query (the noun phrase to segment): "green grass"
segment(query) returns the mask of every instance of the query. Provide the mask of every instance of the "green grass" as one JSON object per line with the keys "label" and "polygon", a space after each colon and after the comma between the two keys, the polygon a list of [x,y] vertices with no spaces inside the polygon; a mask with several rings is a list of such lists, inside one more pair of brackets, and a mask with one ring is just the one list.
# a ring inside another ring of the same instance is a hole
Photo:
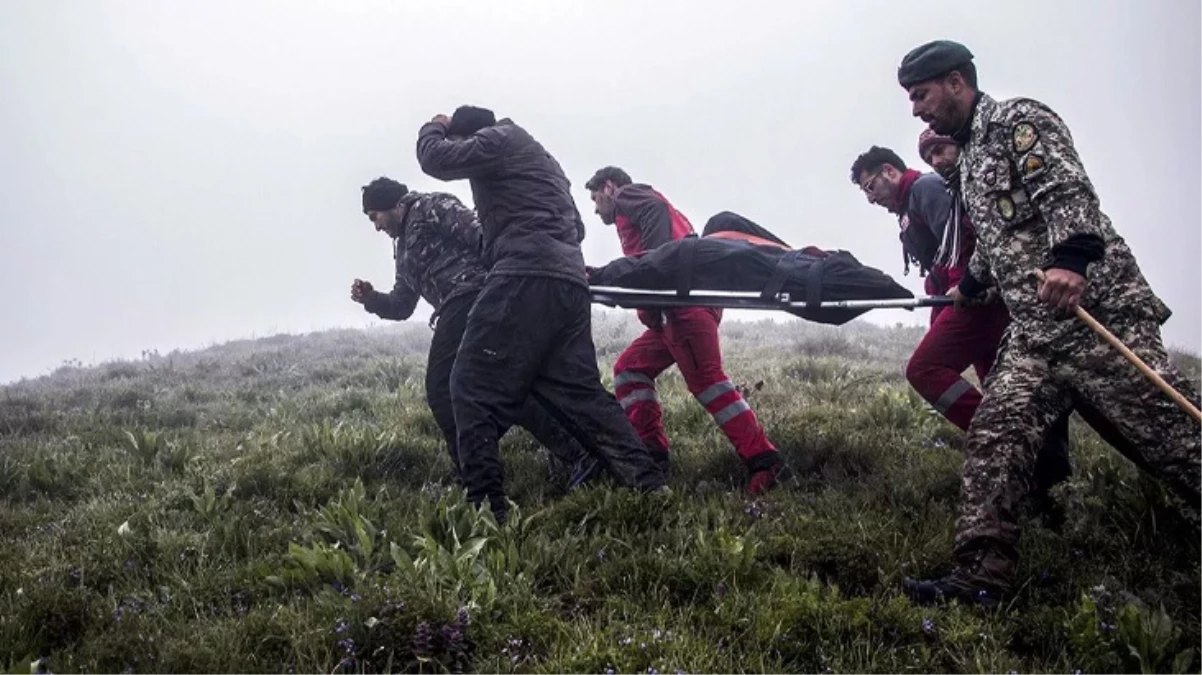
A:
{"label": "green grass", "polygon": [[[72,366],[0,389],[0,666],[13,673],[47,668],[54,672],[456,672],[1009,672],[1199,672],[1199,532],[1170,509],[1165,493],[1074,420],[1075,476],[1055,494],[1068,515],[1059,530],[1026,522],[1018,596],[1001,610],[914,607],[897,591],[902,578],[948,571],[963,435],[931,411],[906,385],[901,369],[921,329],[728,322],[723,328],[727,367],[802,480],[799,489],[752,500],[740,492],[745,475],[726,442],[672,369],[661,378],[666,423],[674,444],[673,496],[641,495],[600,485],[569,494],[550,477],[546,454],[519,430],[503,440],[509,490],[517,506],[505,528],[467,507],[447,479],[450,466],[421,390],[428,329],[416,324],[250,341],[90,368]],[[604,373],[638,328],[629,315],[599,313],[595,331]],[[1179,364],[1198,380],[1198,358],[1176,354]]]}

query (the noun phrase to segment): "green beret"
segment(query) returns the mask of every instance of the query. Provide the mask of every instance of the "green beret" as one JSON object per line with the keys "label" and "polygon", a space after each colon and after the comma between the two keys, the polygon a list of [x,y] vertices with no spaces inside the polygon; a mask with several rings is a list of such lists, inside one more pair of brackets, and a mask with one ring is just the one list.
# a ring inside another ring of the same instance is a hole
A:
{"label": "green beret", "polygon": [[909,52],[903,59],[898,69],[898,82],[902,87],[907,89],[916,84],[942,76],[972,61],[973,55],[963,44],[947,40],[937,40],[922,45]]}

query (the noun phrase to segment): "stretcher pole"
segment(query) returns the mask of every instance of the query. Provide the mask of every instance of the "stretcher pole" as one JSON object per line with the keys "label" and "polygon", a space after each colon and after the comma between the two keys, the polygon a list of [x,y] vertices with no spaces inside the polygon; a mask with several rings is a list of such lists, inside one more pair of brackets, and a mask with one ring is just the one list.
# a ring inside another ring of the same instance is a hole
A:
{"label": "stretcher pole", "polygon": [[790,310],[815,309],[884,309],[888,308],[911,309],[950,306],[953,300],[945,296],[923,296],[910,298],[828,301],[810,305],[803,301],[793,301],[786,292],[767,299],[754,292],[712,291],[692,292],[685,297],[672,290],[638,290],[615,287],[593,286],[589,289],[594,302],[612,307],[639,308],[708,307],[741,309]]}

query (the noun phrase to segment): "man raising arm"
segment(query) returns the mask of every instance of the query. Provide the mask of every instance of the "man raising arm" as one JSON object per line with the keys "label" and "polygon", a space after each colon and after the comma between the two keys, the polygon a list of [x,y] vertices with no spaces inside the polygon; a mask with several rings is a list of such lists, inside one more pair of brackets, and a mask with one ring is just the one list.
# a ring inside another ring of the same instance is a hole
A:
{"label": "man raising arm", "polygon": [[490,272],[470,313],[452,374],[452,400],[469,499],[476,505],[488,500],[498,520],[505,520],[507,506],[497,440],[527,395],[536,397],[592,455],[603,461],[621,485],[649,490],[666,487],[664,473],[639,439],[615,399],[602,385],[591,330],[591,303],[579,241],[583,238],[580,215],[570,194],[570,184],[555,158],[524,129],[509,119],[496,120],[491,110],[463,105],[450,120],[440,115],[419,130],[416,155],[424,172],[441,180],[468,178],[482,226],[484,256],[492,263]]}
{"label": "man raising arm", "polygon": [[[451,400],[450,378],[470,308],[484,284],[486,269],[481,258],[481,230],[474,212],[449,193],[417,193],[390,178],[380,177],[363,188],[363,210],[376,229],[393,239],[396,264],[396,279],[391,293],[379,293],[367,282],[356,279],[352,287],[352,299],[364,305],[365,310],[392,321],[410,318],[420,297],[435,309],[431,322],[435,326],[427,361],[425,384],[428,405],[445,438],[458,482],[463,482],[456,427]],[[558,473],[567,473],[572,487],[593,477],[601,466],[533,399],[527,396],[515,420],[549,450]]]}

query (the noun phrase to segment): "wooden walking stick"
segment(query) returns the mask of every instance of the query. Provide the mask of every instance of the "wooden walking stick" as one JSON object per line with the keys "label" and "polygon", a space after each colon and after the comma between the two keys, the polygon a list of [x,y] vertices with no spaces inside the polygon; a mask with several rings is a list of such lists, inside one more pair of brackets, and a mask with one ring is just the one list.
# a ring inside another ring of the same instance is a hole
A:
{"label": "wooden walking stick", "polygon": [[[1085,323],[1108,343],[1122,354],[1127,360],[1133,364],[1150,380],[1184,410],[1190,414],[1196,421],[1202,422],[1202,412],[1146,364],[1139,356],[1134,353],[1120,340],[1085,310],[1079,306],[1075,306],[1074,310],[1077,317]],[[1042,284],[1046,279],[1043,270],[1036,270],[1036,276]]]}

